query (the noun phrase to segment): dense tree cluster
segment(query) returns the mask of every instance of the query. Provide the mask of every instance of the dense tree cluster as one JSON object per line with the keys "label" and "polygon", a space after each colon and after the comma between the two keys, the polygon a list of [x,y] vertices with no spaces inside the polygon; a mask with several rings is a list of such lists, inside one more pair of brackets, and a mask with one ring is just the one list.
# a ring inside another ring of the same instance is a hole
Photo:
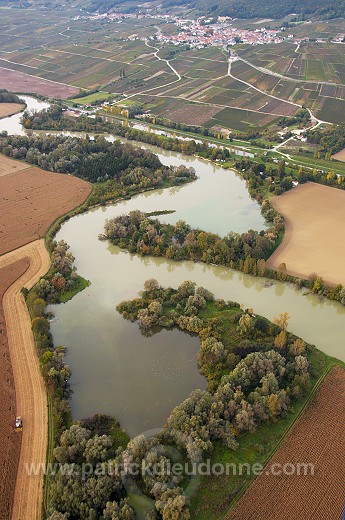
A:
{"label": "dense tree cluster", "polygon": [[[145,214],[139,211],[133,211],[126,215],[122,215],[106,221],[104,237],[113,243],[127,249],[131,252],[143,255],[164,256],[169,259],[180,260],[187,259],[228,266],[239,269],[247,273],[265,275],[265,261],[272,253],[275,248],[279,233],[283,228],[283,224],[279,217],[273,217],[277,220],[272,228],[259,232],[251,230],[242,234],[230,232],[224,239],[213,233],[208,233],[198,229],[192,229],[185,221],[178,221],[175,225],[163,224],[157,220],[148,218]],[[272,211],[267,201],[267,215]]]}
{"label": "dense tree cluster", "polygon": [[19,96],[13,93],[8,92],[6,89],[0,89],[0,103],[12,103],[25,104],[23,100],[21,100]]}
{"label": "dense tree cluster", "polygon": [[282,127],[286,127],[294,125],[298,125],[302,128],[304,128],[307,123],[310,122],[310,114],[308,110],[304,108],[299,108],[301,109],[298,109],[294,117],[287,117],[285,116],[280,118],[278,124]]}
{"label": "dense tree cluster", "polygon": [[92,182],[110,179],[128,173],[135,168],[160,169],[162,165],[157,157],[153,153],[118,142],[111,143],[100,137],[94,140],[62,136],[7,136],[0,139],[0,151],[6,155],[15,159],[21,159],[50,171],[69,173]]}
{"label": "dense tree cluster", "polygon": [[[59,444],[54,451],[54,458],[61,465],[59,471],[55,474],[50,487],[50,503],[49,520],[56,520],[60,518],[69,519],[84,519],[95,520],[100,518],[106,520],[135,520],[135,515],[134,511],[127,501],[124,485],[120,474],[113,470],[117,462],[116,458],[121,451],[109,434],[99,434],[78,424],[74,424],[61,435]],[[98,416],[98,423],[112,423],[111,418],[104,416]]]}
{"label": "dense tree cluster", "polygon": [[317,145],[318,151],[321,157],[329,157],[345,148],[345,125],[332,125],[325,128],[321,128],[319,127],[312,130],[307,131],[306,134],[308,142]]}
{"label": "dense tree cluster", "polygon": [[176,167],[164,167],[157,156],[149,151],[134,147],[128,144],[122,144],[118,141],[111,143],[102,137],[98,137],[94,140],[63,136],[8,136],[3,134],[0,138],[0,152],[15,159],[25,160],[29,163],[50,171],[68,173],[97,184],[88,200],[86,205],[91,205],[131,195],[139,191],[154,187],[161,187],[181,184],[196,179],[195,169],[182,166]]}
{"label": "dense tree cluster", "polygon": [[[254,431],[262,422],[275,421],[287,414],[291,402],[309,388],[309,364],[305,354],[306,344],[286,332],[288,315],[278,316],[274,324],[254,314],[251,309],[241,310],[239,304],[214,299],[213,293],[186,280],[176,289],[161,287],[155,278],[145,281],[142,297],[119,305],[118,309],[126,319],[138,320],[144,331],[153,326],[176,327],[197,332],[201,340],[199,367],[211,383],[207,391],[196,390],[182,403],[174,409],[161,432],[153,437],[138,436],[128,442],[122,433],[119,443],[119,423],[106,416],[95,416],[76,423],[63,433],[54,452],[54,457],[62,469],[55,474],[50,487],[51,503],[48,520],[101,519],[131,520],[136,517],[131,505],[131,496],[137,492],[147,497],[145,520],[189,520],[188,500],[183,488],[187,483],[185,474],[171,472],[172,464],[179,463],[197,464],[212,450],[215,440],[236,451],[243,434]],[[257,349],[250,353],[240,347],[250,340]],[[275,338],[285,332],[285,341],[275,348]],[[243,325],[244,316],[252,321],[252,326]],[[233,354],[235,344],[240,354]]]}
{"label": "dense tree cluster", "polygon": [[58,242],[53,242],[52,245],[52,256],[51,254],[52,265],[50,270],[46,276],[41,278],[37,283],[35,287],[35,293],[41,298],[50,303],[56,303],[60,301],[60,296],[66,292],[74,290],[79,282],[79,278],[74,263],[75,258],[69,250],[69,246],[65,241],[61,240]]}
{"label": "dense tree cluster", "polygon": [[[121,303],[117,308],[125,318],[138,321],[141,328],[146,329],[153,326],[170,327],[174,326],[197,333],[201,340],[198,362],[200,371],[208,378],[209,391],[196,391],[180,405],[174,409],[166,424],[164,435],[186,451],[189,459],[193,462],[200,461],[203,455],[211,450],[214,441],[220,441],[235,450],[241,433],[255,430],[262,421],[274,420],[286,414],[290,402],[307,390],[309,383],[309,362],[303,354],[306,346],[303,341],[288,334],[287,330],[288,314],[279,315],[273,325],[262,317],[254,316],[251,309],[243,311],[233,302],[214,301],[213,295],[189,281],[183,283],[175,290],[161,288],[156,280],[152,279],[146,282],[141,298]],[[248,354],[248,342],[253,350]]]}
{"label": "dense tree cluster", "polygon": [[41,278],[30,291],[23,290],[32,320],[32,327],[39,358],[41,370],[53,403],[53,418],[55,435],[58,436],[71,413],[68,401],[71,395],[70,380],[71,372],[69,367],[65,362],[65,347],[54,347],[53,340],[50,330],[49,315],[46,311],[47,303],[60,301],[60,297],[67,292],[76,290],[80,281],[79,277],[74,266],[74,258],[66,242],[62,241],[52,243],[52,251],[51,255],[52,265],[46,276]]}
{"label": "dense tree cluster", "polygon": [[229,16],[235,18],[275,18],[279,19],[291,14],[297,14],[300,20],[310,17],[319,19],[323,18],[345,17],[345,6],[336,0],[305,0],[302,2],[299,0],[264,0],[259,3],[255,0],[244,0],[240,2],[233,0],[219,0],[215,2],[212,0],[202,0],[197,3],[193,0],[164,0],[163,6],[167,8],[178,5],[187,5],[196,8],[200,14],[211,16]]}

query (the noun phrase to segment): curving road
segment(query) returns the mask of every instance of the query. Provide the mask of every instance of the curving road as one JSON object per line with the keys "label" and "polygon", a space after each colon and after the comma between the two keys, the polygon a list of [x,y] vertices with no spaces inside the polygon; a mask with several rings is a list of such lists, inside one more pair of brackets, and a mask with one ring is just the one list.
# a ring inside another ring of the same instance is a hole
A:
{"label": "curving road", "polygon": [[47,402],[45,385],[41,374],[33,336],[31,328],[31,320],[23,297],[20,291],[24,287],[31,288],[41,276],[49,270],[50,260],[43,238],[24,246],[0,257],[0,268],[8,265],[23,258],[29,258],[30,264],[28,269],[6,292],[3,298],[3,306],[6,324],[9,348],[15,383],[17,407],[17,415],[22,416],[23,423],[22,443],[15,492],[12,516],[12,520],[40,520],[42,511],[43,483],[43,476],[42,472],[37,476],[28,476],[26,469],[27,465],[46,462],[48,427]]}

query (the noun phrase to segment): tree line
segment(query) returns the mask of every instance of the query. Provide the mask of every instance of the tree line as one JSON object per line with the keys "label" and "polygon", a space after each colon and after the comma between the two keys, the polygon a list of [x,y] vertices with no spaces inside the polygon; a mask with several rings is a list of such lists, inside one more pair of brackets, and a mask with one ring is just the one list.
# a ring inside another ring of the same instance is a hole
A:
{"label": "tree line", "polygon": [[312,144],[316,144],[321,157],[325,159],[327,154],[331,156],[345,148],[345,125],[327,125],[326,129],[318,127],[313,130],[310,130],[306,132],[307,141]]}
{"label": "tree line", "polygon": [[169,150],[183,153],[187,155],[197,155],[204,158],[233,165],[238,169],[241,175],[249,181],[249,188],[251,195],[259,201],[263,199],[268,191],[278,195],[293,187],[292,166],[288,171],[284,161],[277,162],[272,158],[265,156],[259,159],[251,159],[247,157],[241,160],[236,156],[235,151],[231,144],[227,146],[211,146],[206,142],[197,142],[193,140],[182,140],[175,137],[171,137],[135,129],[119,123],[107,121],[100,117],[92,119],[87,116],[81,116],[77,118],[69,118],[65,116],[60,106],[54,105],[48,109],[32,114],[24,114],[22,121],[26,128],[46,130],[64,130],[88,132],[106,132],[132,140],[143,142]]}
{"label": "tree line", "polygon": [[195,170],[182,165],[178,167],[168,167],[163,165],[155,154],[149,151],[134,147],[129,144],[121,144],[118,140],[112,143],[100,136],[95,139],[61,136],[8,136],[2,132],[0,139],[0,152],[9,157],[25,161],[49,171],[65,173],[69,173],[92,183],[96,183],[86,205],[90,205],[102,203],[122,197],[129,196],[139,191],[155,187],[162,187],[170,185],[178,185],[196,179]]}
{"label": "tree line", "polygon": [[64,362],[65,352],[65,346],[54,347],[53,340],[50,330],[49,314],[46,309],[47,304],[59,302],[61,295],[76,288],[79,282],[79,278],[74,263],[75,258],[70,251],[67,243],[62,240],[52,243],[51,252],[52,265],[48,273],[38,281],[30,291],[24,288],[23,291],[31,318],[32,329],[38,354],[41,371],[53,404],[53,428],[56,442],[70,417],[70,407],[68,401],[72,394],[69,381],[71,374],[70,367]]}
{"label": "tree line", "polygon": [[146,214],[139,211],[133,211],[126,215],[121,215],[106,221],[104,229],[104,238],[121,247],[127,249],[132,253],[143,255],[163,256],[175,260],[189,260],[228,266],[241,270],[247,273],[258,274],[263,277],[266,273],[265,262],[275,249],[280,234],[284,228],[283,220],[273,209],[267,200],[263,206],[264,214],[274,218],[273,227],[260,232],[252,230],[241,234],[230,232],[226,237],[222,238],[216,234],[203,231],[199,229],[193,229],[185,222],[180,220],[175,225],[163,224],[157,219],[148,218]]}
{"label": "tree line", "polygon": [[12,103],[25,104],[25,102],[17,95],[13,93],[8,92],[6,89],[0,89],[0,103]]}

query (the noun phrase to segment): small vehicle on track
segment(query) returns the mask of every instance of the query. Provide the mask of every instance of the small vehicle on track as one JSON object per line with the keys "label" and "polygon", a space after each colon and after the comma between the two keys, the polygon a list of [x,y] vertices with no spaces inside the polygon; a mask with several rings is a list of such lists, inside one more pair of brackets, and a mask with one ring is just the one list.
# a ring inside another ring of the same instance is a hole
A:
{"label": "small vehicle on track", "polygon": [[17,430],[21,430],[23,426],[22,424],[22,420],[20,416],[16,417],[15,424],[15,429]]}

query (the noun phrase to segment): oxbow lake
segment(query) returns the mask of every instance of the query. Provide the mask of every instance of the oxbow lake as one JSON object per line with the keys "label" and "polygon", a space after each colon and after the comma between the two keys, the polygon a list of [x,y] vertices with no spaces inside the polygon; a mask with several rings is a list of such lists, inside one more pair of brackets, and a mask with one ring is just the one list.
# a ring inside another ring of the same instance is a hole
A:
{"label": "oxbow lake", "polygon": [[[78,419],[97,413],[114,414],[131,436],[163,426],[172,409],[197,388],[206,389],[206,379],[199,374],[197,367],[198,338],[177,330],[168,331],[164,330],[150,337],[143,337],[136,324],[123,319],[116,310],[116,305],[123,300],[137,297],[146,279],[154,277],[164,286],[176,287],[185,280],[192,280],[214,292],[217,297],[234,300],[270,319],[283,311],[290,314],[289,330],[327,353],[344,361],[345,307],[336,302],[320,301],[316,295],[307,294],[284,283],[253,277],[227,268],[185,261],[178,263],[164,259],[134,256],[97,238],[103,230],[105,219],[136,209],[144,211],[177,210],[174,214],[162,215],[162,221],[172,223],[181,218],[193,226],[224,235],[231,230],[241,232],[251,228],[259,230],[265,227],[258,204],[250,199],[244,181],[235,173],[199,159],[137,143],[141,147],[156,152],[164,164],[185,164],[196,169],[198,180],[186,186],[151,191],[115,205],[98,208],[72,218],[63,225],[57,236],[70,244],[80,274],[91,281],[91,285],[65,304],[49,306],[56,316],[51,324],[55,345],[64,344],[68,349],[66,360],[72,370],[73,397],[71,401],[73,416]],[[25,133],[18,123],[11,123],[15,133]],[[17,116],[0,121],[4,122]]]}

